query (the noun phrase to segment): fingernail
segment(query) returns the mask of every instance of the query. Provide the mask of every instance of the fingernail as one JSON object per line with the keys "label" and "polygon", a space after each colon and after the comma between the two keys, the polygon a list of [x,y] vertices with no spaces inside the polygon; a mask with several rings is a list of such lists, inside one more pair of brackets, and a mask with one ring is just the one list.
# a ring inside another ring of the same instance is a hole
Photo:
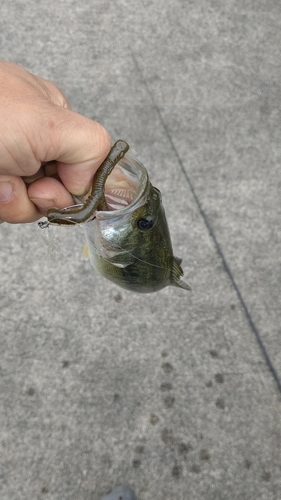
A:
{"label": "fingernail", "polygon": [[13,190],[13,185],[9,182],[0,182],[0,202],[6,202],[10,200],[12,196]]}

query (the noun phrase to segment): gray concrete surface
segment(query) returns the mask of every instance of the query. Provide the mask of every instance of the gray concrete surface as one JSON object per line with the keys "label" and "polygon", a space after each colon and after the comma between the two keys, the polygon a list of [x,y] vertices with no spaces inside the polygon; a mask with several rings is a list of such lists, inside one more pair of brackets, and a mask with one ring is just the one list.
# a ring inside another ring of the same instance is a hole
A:
{"label": "gray concrete surface", "polygon": [[122,483],[134,489],[139,500],[277,500],[281,498],[281,403],[281,317],[280,298],[281,256],[280,199],[281,177],[280,85],[281,5],[275,0],[186,1],[182,0],[114,0],[14,1],[2,0],[0,8],[1,57],[23,64],[29,70],[54,81],[65,91],[74,109],[106,125],[113,139],[122,138],[130,143],[132,151],[146,166],[153,182],[162,192],[176,255],[181,256],[192,293],[170,288],[153,295],[131,295],[94,274],[81,257],[83,242],[80,230],[56,230],[67,251],[49,258],[38,225],[0,226],[1,291],[0,380],[0,500],[98,500],[111,488]]}

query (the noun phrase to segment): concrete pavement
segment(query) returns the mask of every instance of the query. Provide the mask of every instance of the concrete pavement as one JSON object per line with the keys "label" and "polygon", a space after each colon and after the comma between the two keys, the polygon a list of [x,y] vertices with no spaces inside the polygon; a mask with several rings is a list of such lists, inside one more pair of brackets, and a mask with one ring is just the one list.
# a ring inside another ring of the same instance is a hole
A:
{"label": "concrete pavement", "polygon": [[0,497],[4,500],[99,500],[109,489],[122,483],[134,489],[138,500],[278,500],[281,496],[280,408],[281,372],[280,242],[281,131],[280,52],[281,6],[272,0],[211,2],[162,1],[99,0],[54,2],[1,0],[0,14],[1,56],[55,82],[65,92],[75,110],[101,122],[109,131],[113,140],[121,138],[130,143],[132,153],[144,163],[154,184],[161,190],[170,227],[175,254],[183,258],[183,265],[192,293],[170,288],[153,295],[135,295],[119,289],[96,274],[82,258],[83,238],[80,230],[57,229],[53,230],[68,252],[49,257],[38,225],[0,225],[0,258],[1,280],[0,303],[1,330],[0,341]]}

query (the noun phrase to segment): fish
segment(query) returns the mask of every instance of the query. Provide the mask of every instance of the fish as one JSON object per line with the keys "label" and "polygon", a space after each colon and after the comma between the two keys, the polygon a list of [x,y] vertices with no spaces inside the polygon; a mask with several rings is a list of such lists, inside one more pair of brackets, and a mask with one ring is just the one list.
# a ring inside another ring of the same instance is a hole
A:
{"label": "fish", "polygon": [[168,226],[162,201],[161,192],[155,187],[151,183],[146,169],[140,161],[126,154],[130,146],[123,140],[118,140],[112,147],[108,155],[98,169],[94,177],[90,195],[82,198],[72,195],[76,205],[62,209],[50,208],[47,214],[48,224],[73,226],[78,223],[83,228],[91,264],[102,276],[121,287],[139,293],[150,293],[158,291],[167,286],[174,286],[186,290],[191,290],[191,286],[182,279],[184,273],[181,266],[181,259],[173,255],[173,250]]}

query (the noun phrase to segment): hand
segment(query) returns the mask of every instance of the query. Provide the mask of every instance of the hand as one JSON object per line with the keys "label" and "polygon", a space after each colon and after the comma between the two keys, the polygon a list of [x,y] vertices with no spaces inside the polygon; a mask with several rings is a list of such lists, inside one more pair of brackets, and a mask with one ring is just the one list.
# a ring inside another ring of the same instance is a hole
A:
{"label": "hand", "polygon": [[12,223],[33,222],[46,214],[48,208],[55,206],[61,208],[73,204],[72,193],[80,197],[88,192],[94,173],[110,150],[110,139],[106,130],[99,124],[72,111],[64,94],[52,83],[39,77],[35,76],[16,64],[0,61],[0,220]]}

